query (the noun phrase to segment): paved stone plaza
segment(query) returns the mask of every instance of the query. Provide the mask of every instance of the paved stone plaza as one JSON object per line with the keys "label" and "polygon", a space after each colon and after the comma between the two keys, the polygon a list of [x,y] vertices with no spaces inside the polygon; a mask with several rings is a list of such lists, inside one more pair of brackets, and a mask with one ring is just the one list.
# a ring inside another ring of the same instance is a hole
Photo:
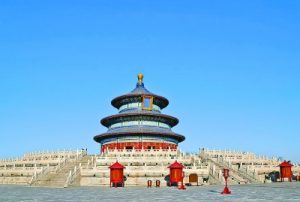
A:
{"label": "paved stone plaza", "polygon": [[232,193],[231,195],[221,195],[220,193],[223,187],[219,185],[215,186],[187,187],[187,190],[179,190],[174,187],[155,188],[135,187],[116,188],[96,187],[82,187],[65,189],[61,188],[39,188],[19,186],[9,185],[0,185],[0,201],[10,202],[11,201],[62,201],[142,201],[240,201],[292,201],[300,201],[300,183],[296,182],[290,183],[286,182],[284,183],[261,184],[257,185],[236,185],[230,186]]}

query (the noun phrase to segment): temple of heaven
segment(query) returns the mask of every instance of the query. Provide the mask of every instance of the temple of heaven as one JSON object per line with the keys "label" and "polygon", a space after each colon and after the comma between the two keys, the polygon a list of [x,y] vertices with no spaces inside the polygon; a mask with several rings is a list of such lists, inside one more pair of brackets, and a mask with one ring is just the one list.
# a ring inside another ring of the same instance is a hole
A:
{"label": "temple of heaven", "polygon": [[126,149],[130,150],[135,149],[135,150],[148,149],[177,149],[177,144],[185,140],[184,136],[173,132],[171,129],[178,124],[179,120],[177,118],[161,113],[162,109],[168,106],[169,102],[166,98],[152,93],[145,88],[143,81],[143,75],[138,73],[138,81],[135,88],[129,93],[117,97],[112,100],[111,103],[114,107],[118,109],[119,113],[117,114],[106,117],[101,120],[102,125],[108,128],[107,132],[94,137],[95,141],[101,144],[101,153],[106,151],[115,149],[120,150]]}

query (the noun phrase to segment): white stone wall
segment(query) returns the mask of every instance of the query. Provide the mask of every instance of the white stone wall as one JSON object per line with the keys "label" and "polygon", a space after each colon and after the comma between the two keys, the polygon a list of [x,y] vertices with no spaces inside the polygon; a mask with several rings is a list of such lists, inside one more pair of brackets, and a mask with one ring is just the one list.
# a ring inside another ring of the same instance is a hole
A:
{"label": "white stone wall", "polygon": [[165,177],[170,174],[168,166],[177,160],[185,166],[184,170],[185,174],[184,182],[188,183],[190,174],[194,173],[198,175],[198,180],[199,184],[203,183],[202,177],[207,177],[209,173],[208,166],[202,163],[198,155],[187,155],[177,150],[144,150],[140,151],[130,150],[116,151],[118,150],[112,150],[95,157],[92,163],[87,166],[82,166],[81,171],[81,180],[80,184],[83,186],[109,186],[110,171],[109,166],[117,161],[125,166],[124,175],[126,177],[125,186],[147,186],[147,181],[152,179],[152,186],[155,186],[156,179],[160,181],[161,186],[166,186],[166,182]]}
{"label": "white stone wall", "polygon": [[31,180],[34,175],[40,173],[44,170],[52,171],[55,170],[65,163],[66,160],[73,160],[81,156],[86,155],[86,150],[61,150],[63,151],[42,152],[28,153],[23,156],[24,157],[12,159],[4,159],[0,160],[0,184],[28,184]]}

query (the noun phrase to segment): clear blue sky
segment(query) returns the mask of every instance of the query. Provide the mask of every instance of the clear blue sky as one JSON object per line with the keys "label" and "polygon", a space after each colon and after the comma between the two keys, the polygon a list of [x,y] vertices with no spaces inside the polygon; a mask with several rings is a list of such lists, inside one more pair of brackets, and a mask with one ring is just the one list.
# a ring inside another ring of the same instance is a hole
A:
{"label": "clear blue sky", "polygon": [[88,148],[91,153],[98,153],[99,145],[93,141],[93,136],[105,132],[106,128],[99,124],[99,119],[118,112],[110,104],[111,99],[135,88],[137,73],[143,72],[145,84],[150,91],[166,97],[170,100],[170,105],[163,112],[180,118],[180,123],[173,130],[185,135],[187,140],[179,146],[186,151],[197,151],[201,147],[249,151],[268,156],[280,156],[285,159],[300,162],[300,13],[300,1],[180,1],[142,0],[130,1],[61,1],[1,0],[0,6],[0,157],[19,156],[26,152],[44,150],[55,150],[67,148]]}

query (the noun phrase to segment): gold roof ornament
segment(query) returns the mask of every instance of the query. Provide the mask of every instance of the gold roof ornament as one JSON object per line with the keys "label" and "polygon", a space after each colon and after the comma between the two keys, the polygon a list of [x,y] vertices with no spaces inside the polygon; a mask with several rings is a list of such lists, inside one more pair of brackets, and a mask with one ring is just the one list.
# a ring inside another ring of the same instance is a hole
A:
{"label": "gold roof ornament", "polygon": [[143,77],[144,77],[142,73],[139,73],[137,77],[138,77],[138,83],[141,84],[143,83]]}

